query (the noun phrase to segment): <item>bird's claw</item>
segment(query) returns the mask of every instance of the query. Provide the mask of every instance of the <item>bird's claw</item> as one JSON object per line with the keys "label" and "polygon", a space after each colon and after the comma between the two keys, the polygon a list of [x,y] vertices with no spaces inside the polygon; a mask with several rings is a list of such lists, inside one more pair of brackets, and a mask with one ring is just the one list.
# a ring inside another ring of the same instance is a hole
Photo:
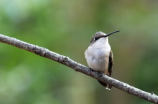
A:
{"label": "bird's claw", "polygon": [[102,72],[98,72],[99,77],[102,77]]}

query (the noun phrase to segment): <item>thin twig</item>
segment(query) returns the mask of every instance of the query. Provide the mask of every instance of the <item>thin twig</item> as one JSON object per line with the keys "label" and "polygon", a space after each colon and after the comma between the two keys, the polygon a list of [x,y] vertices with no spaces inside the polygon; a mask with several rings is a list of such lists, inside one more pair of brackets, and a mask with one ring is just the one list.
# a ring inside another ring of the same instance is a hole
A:
{"label": "thin twig", "polygon": [[56,61],[69,67],[75,70],[76,71],[83,73],[94,78],[106,83],[110,84],[115,87],[124,91],[130,94],[134,95],[151,102],[158,104],[158,96],[152,93],[146,92],[132,86],[130,86],[130,85],[113,78],[107,76],[99,73],[90,69],[87,67],[79,63],[78,63],[67,57],[51,51],[45,48],[37,46],[37,45],[30,44],[17,39],[13,38],[0,34],[0,42],[12,45],[17,47],[31,52],[46,58],[48,58],[52,60]]}

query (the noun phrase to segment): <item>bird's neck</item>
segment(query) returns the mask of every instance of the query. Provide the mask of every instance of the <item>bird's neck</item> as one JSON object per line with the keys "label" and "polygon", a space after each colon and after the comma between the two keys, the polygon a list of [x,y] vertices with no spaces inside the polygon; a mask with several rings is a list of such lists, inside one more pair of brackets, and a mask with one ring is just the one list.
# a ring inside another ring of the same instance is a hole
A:
{"label": "bird's neck", "polygon": [[100,48],[104,47],[109,46],[108,37],[104,38],[102,38],[98,40],[92,44],[90,45],[95,48]]}

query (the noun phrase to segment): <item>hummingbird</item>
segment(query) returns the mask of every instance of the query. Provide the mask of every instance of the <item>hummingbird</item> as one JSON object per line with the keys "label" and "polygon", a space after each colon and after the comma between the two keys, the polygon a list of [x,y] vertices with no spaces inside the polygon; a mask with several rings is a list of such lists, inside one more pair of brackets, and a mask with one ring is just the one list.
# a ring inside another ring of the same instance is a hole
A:
{"label": "hummingbird", "polygon": [[[106,34],[100,31],[101,32],[97,32],[93,35],[89,46],[85,52],[85,57],[87,61],[88,66],[93,70],[103,73],[106,75],[111,77],[113,64],[113,55],[110,44],[109,44],[108,40],[108,36],[110,36],[112,34],[119,32],[119,30],[117,31],[115,31],[108,34]],[[98,80],[100,84],[104,86],[106,89],[111,90],[112,86],[113,85],[110,85]]]}

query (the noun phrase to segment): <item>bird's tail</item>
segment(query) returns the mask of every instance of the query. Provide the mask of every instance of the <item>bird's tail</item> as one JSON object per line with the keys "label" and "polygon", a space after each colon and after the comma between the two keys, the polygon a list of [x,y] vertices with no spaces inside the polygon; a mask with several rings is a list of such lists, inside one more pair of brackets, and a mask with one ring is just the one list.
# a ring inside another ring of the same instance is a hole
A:
{"label": "bird's tail", "polygon": [[107,84],[98,80],[98,82],[108,90],[111,90],[112,86],[112,85]]}

